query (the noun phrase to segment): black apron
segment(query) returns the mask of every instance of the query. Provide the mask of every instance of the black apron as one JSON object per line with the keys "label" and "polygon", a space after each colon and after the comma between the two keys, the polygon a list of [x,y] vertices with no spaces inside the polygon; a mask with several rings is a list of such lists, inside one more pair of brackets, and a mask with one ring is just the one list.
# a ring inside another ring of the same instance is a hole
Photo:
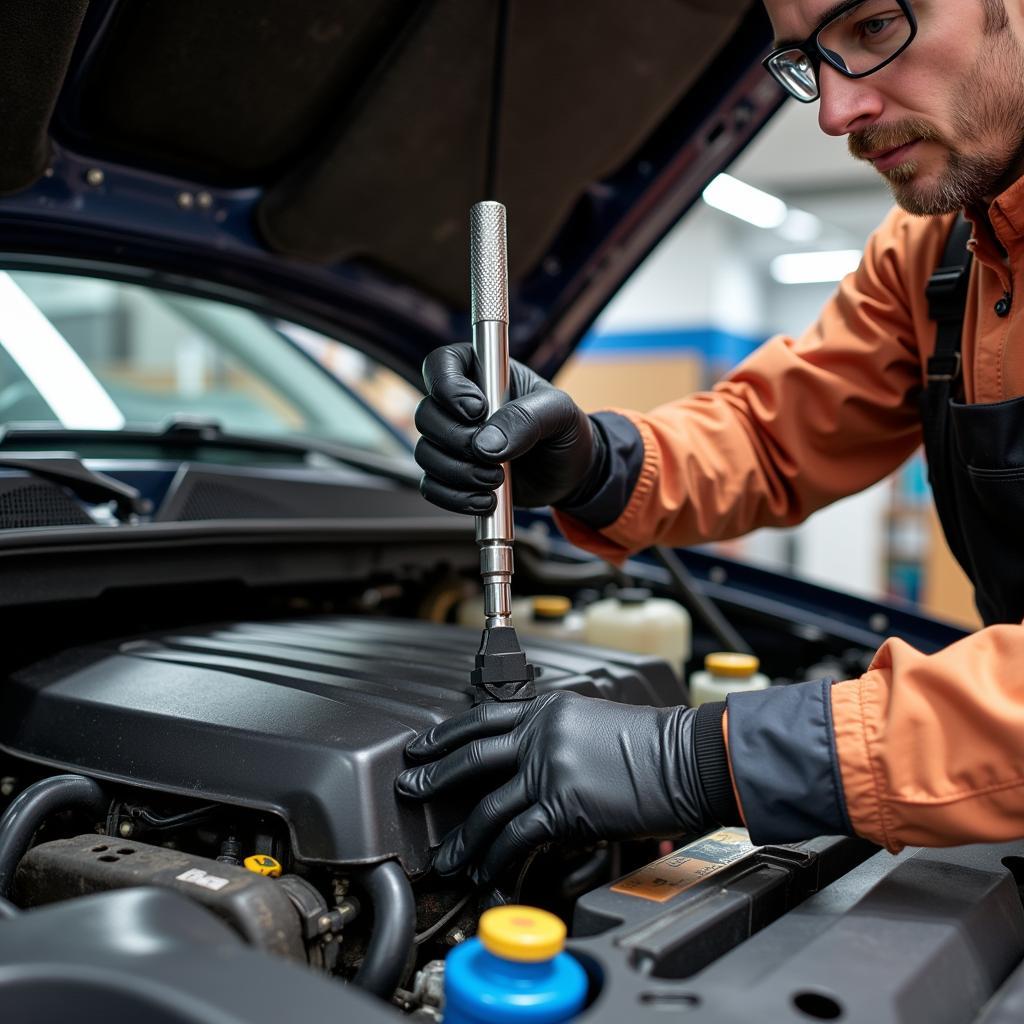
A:
{"label": "black apron", "polygon": [[[920,399],[928,473],[938,514],[950,549],[975,587],[975,602],[984,623],[1020,623],[1024,616],[1024,397],[994,404],[967,404],[962,401],[961,339],[972,255],[966,248],[971,226],[961,217],[955,224],[943,258],[943,265],[932,277],[927,290],[931,317],[938,322],[937,347],[927,366],[927,385]],[[1009,312],[1010,296],[1005,296],[996,312],[1003,317]]]}

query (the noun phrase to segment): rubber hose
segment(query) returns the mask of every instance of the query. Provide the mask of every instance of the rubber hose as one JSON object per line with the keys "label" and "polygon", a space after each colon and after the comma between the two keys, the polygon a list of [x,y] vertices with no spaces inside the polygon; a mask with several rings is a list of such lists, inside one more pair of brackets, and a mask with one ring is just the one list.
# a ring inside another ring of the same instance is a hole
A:
{"label": "rubber hose", "polygon": [[29,847],[36,831],[46,818],[56,812],[78,807],[101,813],[105,812],[108,800],[98,783],[82,775],[66,774],[44,779],[29,786],[14,799],[0,820],[0,898],[8,897],[17,866]]}
{"label": "rubber hose", "polygon": [[630,578],[618,567],[608,562],[593,558],[585,558],[579,561],[547,561],[544,556],[525,544],[519,544],[516,549],[517,564],[521,565],[535,581],[542,584],[582,586],[586,585],[598,587],[611,582],[615,582],[623,586],[631,585]]}
{"label": "rubber hose", "polygon": [[402,979],[414,945],[415,933],[415,905],[411,884],[399,864],[393,860],[369,868],[359,879],[369,898],[373,908],[373,924],[369,942],[364,959],[354,979],[354,984],[384,999],[390,999]]}
{"label": "rubber hose", "polygon": [[15,918],[21,912],[11,903],[4,899],[0,898],[0,920]]}
{"label": "rubber hose", "polygon": [[560,888],[560,894],[565,899],[574,899],[596,887],[608,876],[612,862],[612,854],[610,848],[605,847],[597,850],[584,862],[563,879]]}

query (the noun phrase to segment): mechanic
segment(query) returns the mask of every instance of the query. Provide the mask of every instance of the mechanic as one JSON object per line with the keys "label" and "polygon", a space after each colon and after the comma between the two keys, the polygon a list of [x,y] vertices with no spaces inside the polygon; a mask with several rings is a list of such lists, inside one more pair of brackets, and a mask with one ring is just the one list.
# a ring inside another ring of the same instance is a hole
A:
{"label": "mechanic", "polygon": [[[512,460],[514,499],[521,506],[552,505],[568,539],[615,561],[653,544],[688,545],[799,523],[817,509],[882,480],[924,443],[936,505],[950,546],[972,581],[985,629],[928,656],[889,638],[860,679],[811,682],[738,695],[698,709],[629,707],[568,693],[547,694],[526,703],[484,704],[413,739],[407,753],[420,764],[399,776],[399,792],[424,800],[486,774],[497,786],[442,844],[436,861],[442,873],[469,866],[484,884],[529,849],[552,839],[668,835],[743,821],[756,844],[796,841],[820,834],[859,834],[890,849],[1002,841],[1024,835],[1024,303],[1014,303],[1013,278],[1024,265],[1024,0],[765,0],[778,42],[765,67],[798,100],[820,100],[819,126],[886,177],[898,205],[867,242],[863,259],[801,338],[773,337],[710,392],[692,395],[644,414],[613,410],[586,416],[571,399],[522,365],[514,365],[510,402],[484,424],[482,394],[469,379],[471,348],[458,344],[431,353],[423,369],[428,392],[417,413],[423,494],[444,508],[475,515],[490,510],[502,460]],[[930,276],[951,262],[973,261],[966,295],[947,299],[940,345],[926,294]],[[970,240],[949,241],[961,210],[970,224]]]}

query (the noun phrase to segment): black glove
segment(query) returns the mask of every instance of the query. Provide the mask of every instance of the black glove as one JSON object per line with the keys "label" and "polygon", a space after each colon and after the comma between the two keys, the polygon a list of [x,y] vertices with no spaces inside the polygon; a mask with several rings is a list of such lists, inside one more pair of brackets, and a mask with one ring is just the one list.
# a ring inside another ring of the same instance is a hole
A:
{"label": "black glove", "polygon": [[415,421],[421,436],[414,455],[424,472],[420,490],[427,499],[447,510],[474,515],[486,514],[495,508],[494,489],[503,481],[501,462],[513,461],[512,487],[514,504],[523,507],[581,503],[599,487],[604,460],[603,439],[586,414],[569,397],[522,364],[511,361],[509,402],[484,422],[486,399],[473,380],[474,360],[472,345],[463,342],[434,350],[424,362],[423,374],[428,396],[418,405]]}
{"label": "black glove", "polygon": [[507,867],[535,847],[555,839],[608,839],[679,835],[739,821],[721,731],[723,704],[708,704],[699,709],[628,706],[560,690],[526,702],[484,703],[419,735],[406,748],[410,759],[433,762],[401,773],[396,784],[400,793],[420,800],[478,785],[481,775],[493,776],[497,787],[480,801],[463,824],[447,836],[436,853],[435,868],[448,875],[471,863],[480,864],[474,876],[479,885],[492,885]]}

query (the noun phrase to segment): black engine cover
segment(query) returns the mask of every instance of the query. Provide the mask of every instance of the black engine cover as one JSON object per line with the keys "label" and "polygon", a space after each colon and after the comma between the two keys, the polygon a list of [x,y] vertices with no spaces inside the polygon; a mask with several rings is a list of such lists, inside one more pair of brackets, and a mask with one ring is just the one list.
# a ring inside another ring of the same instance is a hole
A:
{"label": "black engine cover", "polygon": [[[479,640],[479,631],[416,621],[354,617],[326,617],[263,623],[233,623],[69,650],[15,673],[0,690],[0,749],[19,757],[104,779],[275,813],[287,822],[297,859],[340,864],[365,864],[397,857],[412,876],[428,870],[431,850],[471,807],[474,795],[426,808],[397,797],[393,780],[404,765],[403,747],[414,734],[471,706],[469,675]],[[657,659],[523,637],[530,659],[543,669],[539,690],[570,689],[627,703],[661,706],[682,702],[683,693],[668,665]]]}

